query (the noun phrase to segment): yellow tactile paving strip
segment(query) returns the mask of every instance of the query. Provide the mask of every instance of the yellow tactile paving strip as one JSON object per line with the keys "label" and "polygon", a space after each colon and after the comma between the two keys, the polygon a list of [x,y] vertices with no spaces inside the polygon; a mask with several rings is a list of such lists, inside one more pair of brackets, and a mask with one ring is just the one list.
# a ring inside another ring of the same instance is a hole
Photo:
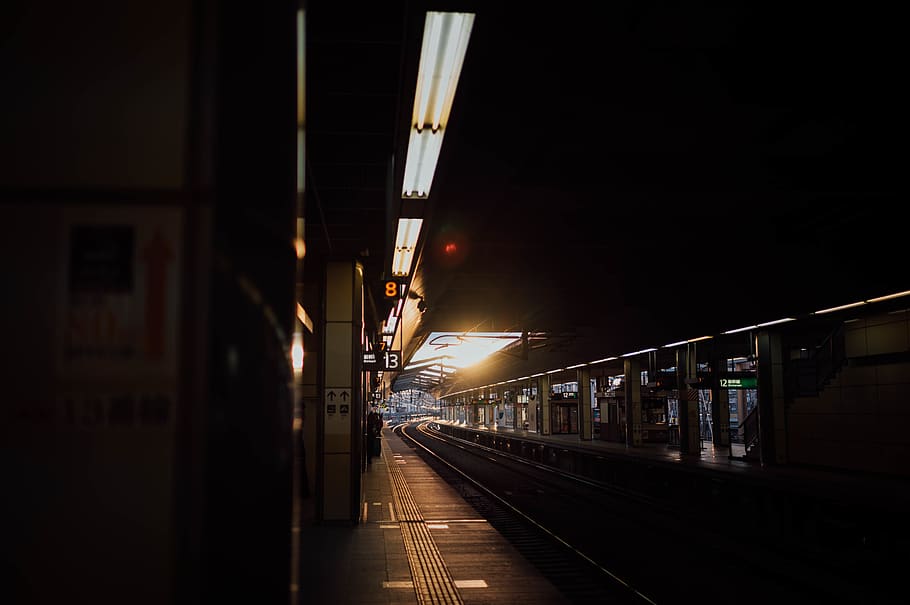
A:
{"label": "yellow tactile paving strip", "polygon": [[[414,587],[419,603],[437,605],[454,604],[463,605],[463,601],[427,527],[419,508],[414,501],[403,474],[396,464],[389,464],[396,509],[398,514],[398,520],[408,559]],[[392,454],[386,449],[385,456]]]}

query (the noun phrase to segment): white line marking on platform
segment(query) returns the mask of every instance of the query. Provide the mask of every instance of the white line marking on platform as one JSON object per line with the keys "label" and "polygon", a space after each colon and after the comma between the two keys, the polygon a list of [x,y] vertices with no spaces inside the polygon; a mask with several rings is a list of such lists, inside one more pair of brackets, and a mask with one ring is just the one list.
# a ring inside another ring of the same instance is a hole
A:
{"label": "white line marking on platform", "polygon": [[488,587],[487,583],[483,580],[456,580],[454,583],[457,588],[486,588]]}
{"label": "white line marking on platform", "polygon": [[413,581],[383,581],[383,588],[399,588],[403,589],[405,588],[409,589],[413,588]]}
{"label": "white line marking on platform", "polygon": [[425,526],[429,529],[447,529],[450,527],[446,524],[428,524]]}

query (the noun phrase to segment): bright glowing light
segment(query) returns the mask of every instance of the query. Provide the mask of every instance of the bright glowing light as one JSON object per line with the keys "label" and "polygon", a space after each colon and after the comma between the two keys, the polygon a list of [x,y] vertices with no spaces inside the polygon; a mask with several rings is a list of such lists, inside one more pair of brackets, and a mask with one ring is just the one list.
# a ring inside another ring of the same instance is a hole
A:
{"label": "bright glowing light", "polygon": [[398,227],[396,237],[395,249],[393,255],[393,261],[392,272],[393,276],[407,276],[410,272],[411,266],[422,225],[423,219],[411,218],[400,218],[398,222]]}
{"label": "bright glowing light", "polygon": [[443,354],[447,356],[446,366],[461,369],[475,364],[502,349],[519,341],[521,337],[521,332],[473,332],[469,333],[453,332],[432,332],[424,344],[411,358],[411,363],[416,363],[438,357]]}
{"label": "bright glowing light", "polygon": [[910,290],[905,291],[870,299],[865,302],[874,303],[901,297],[910,295]]}
{"label": "bright glowing light", "polygon": [[865,301],[860,301],[853,303],[847,304],[835,307],[828,308],[816,311],[812,314],[824,314],[837,311],[860,306],[866,304]]}
{"label": "bright glowing light", "polygon": [[303,370],[304,357],[303,336],[301,332],[296,331],[293,336],[293,342],[291,352],[293,369],[297,372],[299,372]]}

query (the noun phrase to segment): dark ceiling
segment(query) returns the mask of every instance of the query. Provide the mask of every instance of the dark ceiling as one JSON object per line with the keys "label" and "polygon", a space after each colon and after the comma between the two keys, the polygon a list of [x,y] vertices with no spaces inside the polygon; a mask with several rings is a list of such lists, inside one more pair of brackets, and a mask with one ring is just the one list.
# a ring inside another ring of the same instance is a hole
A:
{"label": "dark ceiling", "polygon": [[[567,3],[530,9],[526,3],[432,6],[442,10],[474,10],[477,15],[427,208],[422,252],[411,285],[427,304],[425,313],[408,308],[410,351],[432,330],[525,330],[555,335],[591,334],[607,354],[723,330],[907,289],[902,224],[891,209],[897,200],[897,159],[892,142],[899,114],[896,16],[827,4],[822,11],[786,5],[786,12],[766,3],[645,3],[628,1],[598,5]],[[376,284],[386,275],[392,226],[400,208],[400,181],[426,2],[345,3],[316,2],[307,9],[307,244],[330,254],[359,256]]]}

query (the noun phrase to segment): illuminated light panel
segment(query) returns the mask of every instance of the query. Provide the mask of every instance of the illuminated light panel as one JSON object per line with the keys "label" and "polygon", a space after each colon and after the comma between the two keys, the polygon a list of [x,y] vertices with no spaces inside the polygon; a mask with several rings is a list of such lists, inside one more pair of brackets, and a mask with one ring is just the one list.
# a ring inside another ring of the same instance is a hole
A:
{"label": "illuminated light panel", "polygon": [[883,301],[897,298],[910,295],[910,290],[901,292],[870,299],[865,302],[870,303],[875,303]]}
{"label": "illuminated light panel", "polygon": [[414,218],[399,218],[394,252],[393,257],[392,272],[393,276],[407,276],[410,272],[411,267],[422,225],[424,219]]}
{"label": "illuminated light panel", "polygon": [[303,337],[302,333],[296,330],[293,335],[293,342],[291,351],[293,370],[300,372],[303,368],[304,358]]}
{"label": "illuminated light panel", "polygon": [[427,198],[441,148],[443,136],[449,117],[475,17],[474,13],[439,12],[429,11],[426,15],[414,102],[402,194],[406,198]]}
{"label": "illuminated light panel", "polygon": [[784,318],[776,320],[757,324],[757,327],[765,327],[769,326],[788,322],[795,321],[795,318]]}
{"label": "illuminated light panel", "polygon": [[605,358],[589,362],[589,365],[592,365],[605,362],[617,360],[619,358],[615,356],[613,356]]}
{"label": "illuminated light panel", "polygon": [[684,341],[680,341],[664,345],[663,346],[662,348],[667,348],[679,346],[686,344],[688,344],[689,340],[682,340]]}
{"label": "illuminated light panel", "polygon": [[814,312],[813,315],[822,314],[843,310],[860,306],[861,306],[867,303],[864,301],[857,302],[820,310]]}
{"label": "illuminated light panel", "polygon": [[641,354],[646,353],[652,352],[658,350],[655,348],[647,348],[649,349],[644,349],[642,350],[624,354],[620,356],[623,357],[628,357]]}
{"label": "illuminated light panel", "polygon": [[299,303],[295,306],[297,307],[296,314],[298,319],[304,327],[306,327],[309,332],[313,334],[313,324],[312,320],[307,313],[303,306]]}
{"label": "illuminated light panel", "polygon": [[731,330],[729,330],[722,333],[725,334],[732,334],[746,331],[754,329],[758,327],[757,325],[751,325],[744,327]]}
{"label": "illuminated light panel", "polygon": [[441,129],[435,132],[428,130],[419,131],[412,129],[410,133],[408,151],[406,162],[402,198],[424,198],[428,197],[442,145],[443,133]]}

